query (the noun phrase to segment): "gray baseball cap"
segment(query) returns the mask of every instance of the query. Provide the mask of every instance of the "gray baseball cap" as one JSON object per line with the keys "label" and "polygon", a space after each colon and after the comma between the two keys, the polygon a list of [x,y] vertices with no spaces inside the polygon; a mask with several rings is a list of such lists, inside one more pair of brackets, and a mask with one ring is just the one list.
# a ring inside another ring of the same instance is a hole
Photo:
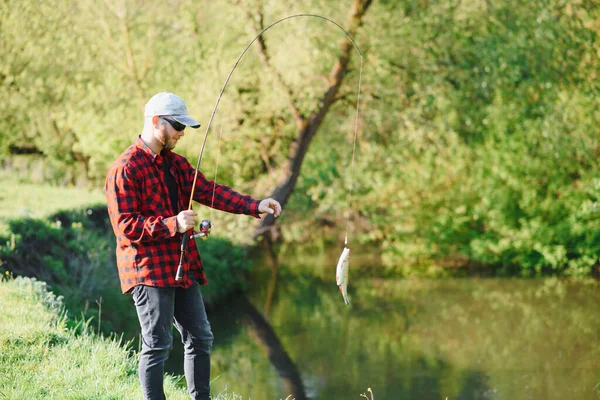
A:
{"label": "gray baseball cap", "polygon": [[145,117],[151,117],[156,115],[161,116],[170,116],[175,120],[187,126],[194,128],[200,128],[200,123],[189,115],[185,102],[178,96],[169,92],[162,92],[152,96],[145,106],[145,111],[144,113]]}

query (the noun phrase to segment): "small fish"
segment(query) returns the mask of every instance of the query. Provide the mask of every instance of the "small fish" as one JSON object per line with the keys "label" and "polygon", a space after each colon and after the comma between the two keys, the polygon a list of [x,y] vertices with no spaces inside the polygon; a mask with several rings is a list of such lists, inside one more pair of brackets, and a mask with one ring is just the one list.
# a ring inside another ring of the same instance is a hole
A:
{"label": "small fish", "polygon": [[336,283],[339,287],[346,305],[349,305],[349,301],[347,295],[348,275],[349,263],[349,259],[350,249],[345,247],[339,259],[337,264],[336,275]]}

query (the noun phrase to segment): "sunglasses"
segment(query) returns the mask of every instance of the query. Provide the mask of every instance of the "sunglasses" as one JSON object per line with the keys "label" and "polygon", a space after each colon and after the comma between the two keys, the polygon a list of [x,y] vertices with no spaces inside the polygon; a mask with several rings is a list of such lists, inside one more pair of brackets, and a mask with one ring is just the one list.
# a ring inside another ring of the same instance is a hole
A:
{"label": "sunglasses", "polygon": [[186,127],[187,126],[177,121],[161,116],[160,117],[160,118],[166,121],[177,131],[183,131]]}

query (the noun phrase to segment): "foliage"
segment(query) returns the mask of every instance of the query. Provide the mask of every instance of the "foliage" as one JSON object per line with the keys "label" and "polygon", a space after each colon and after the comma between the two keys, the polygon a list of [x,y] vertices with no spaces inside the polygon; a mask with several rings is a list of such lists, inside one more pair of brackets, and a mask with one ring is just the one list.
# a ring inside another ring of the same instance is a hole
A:
{"label": "foliage", "polygon": [[[4,263],[4,267],[16,275],[34,277],[49,284],[57,295],[64,297],[66,305],[74,315],[84,314],[85,318],[96,317],[101,318],[105,332],[122,331],[135,319],[130,302],[125,300],[120,292],[114,255],[115,249],[114,239],[107,225],[107,214],[105,205],[83,209],[59,212],[47,219],[39,219],[27,218],[8,221],[8,235],[0,240],[0,257]],[[100,307],[104,308],[103,316],[98,316]]]}
{"label": "foliage", "polygon": [[[342,240],[348,214],[351,242],[378,246],[391,273],[406,274],[413,264],[433,271],[450,266],[489,265],[504,273],[586,275],[598,266],[600,226],[598,146],[600,109],[597,100],[600,8],[590,1],[521,2],[514,0],[428,2],[381,0],[372,6],[355,38],[364,56],[356,165],[350,162],[359,62],[356,52],[338,99],[312,143],[294,194],[280,223],[287,241]],[[256,33],[254,27],[260,9],[265,23],[308,10],[344,24],[348,3],[304,0],[291,4],[254,0],[201,3],[190,0],[162,2],[80,0],[68,3],[52,0],[41,2],[7,0],[0,5],[1,55],[0,95],[8,101],[0,112],[0,156],[10,168],[15,152],[40,151],[45,162],[41,176],[59,183],[88,181],[100,188],[109,165],[141,129],[141,111],[147,98],[158,91],[169,90],[180,94],[205,127],[222,84],[242,49]],[[277,180],[296,129],[285,98],[291,94],[303,113],[318,103],[342,38],[338,30],[323,20],[296,17],[269,31],[265,38],[273,64],[291,90],[280,87],[272,74],[266,73],[257,52],[250,48],[232,78],[213,122],[202,167],[209,177],[219,156],[219,181],[258,197],[268,194]],[[231,216],[222,216],[222,225],[236,242],[246,237],[249,221],[238,222]],[[194,161],[200,149],[202,133],[188,133],[178,150]]]}
{"label": "foliage", "polygon": [[[598,238],[599,232],[596,181],[598,177],[598,130],[594,125],[598,115],[595,53],[598,49],[595,31],[598,9],[585,2],[576,6],[561,2],[527,4],[516,2],[488,2],[483,8],[470,1],[437,7],[432,4],[414,3],[412,7],[388,6],[390,17],[404,22],[393,29],[393,34],[409,40],[398,40],[397,48],[384,47],[389,53],[372,49],[390,69],[377,68],[385,76],[368,89],[382,100],[368,99],[372,107],[385,101],[398,111],[394,116],[384,114],[387,107],[371,118],[371,127],[381,133],[378,141],[396,144],[397,151],[386,150],[384,160],[376,155],[377,145],[367,142],[361,157],[379,164],[380,172],[367,171],[359,186],[372,189],[360,200],[375,228],[368,234],[381,239],[385,262],[396,270],[416,262],[440,267],[465,264],[489,264],[523,275],[546,273],[589,274],[598,263]],[[383,47],[389,42],[377,37]]]}
{"label": "foliage", "polygon": [[252,265],[248,259],[246,250],[242,247],[234,244],[226,238],[212,236],[205,241],[198,239],[196,240],[197,246],[201,256],[209,284],[201,289],[205,300],[208,304],[212,304],[216,303],[229,295],[238,291],[243,291],[246,289],[245,278],[245,273],[251,269]]}

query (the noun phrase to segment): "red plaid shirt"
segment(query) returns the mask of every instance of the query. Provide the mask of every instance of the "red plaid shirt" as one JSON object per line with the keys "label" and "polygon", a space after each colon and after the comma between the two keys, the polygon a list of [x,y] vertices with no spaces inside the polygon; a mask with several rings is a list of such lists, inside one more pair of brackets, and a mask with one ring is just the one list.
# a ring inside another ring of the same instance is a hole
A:
{"label": "red plaid shirt", "polygon": [[[184,263],[185,271],[184,278],[178,283],[175,278],[180,256],[181,234],[177,232],[177,222],[172,210],[162,168],[163,159],[167,160],[178,187],[179,199],[178,210],[184,210],[188,207],[195,170],[184,157],[169,151],[162,156],[155,153],[139,138],[114,162],[107,175],[105,189],[110,219],[117,241],[116,256],[122,292],[127,293],[135,286],[141,284],[160,287],[190,287],[193,283],[192,276],[202,285],[208,284],[194,239],[189,241]],[[226,186],[217,184],[214,193],[214,208],[232,213],[252,215],[259,218],[258,207],[260,201],[239,193]],[[202,173],[198,173],[194,200],[209,207],[212,203],[213,187],[214,182],[206,179]]]}

